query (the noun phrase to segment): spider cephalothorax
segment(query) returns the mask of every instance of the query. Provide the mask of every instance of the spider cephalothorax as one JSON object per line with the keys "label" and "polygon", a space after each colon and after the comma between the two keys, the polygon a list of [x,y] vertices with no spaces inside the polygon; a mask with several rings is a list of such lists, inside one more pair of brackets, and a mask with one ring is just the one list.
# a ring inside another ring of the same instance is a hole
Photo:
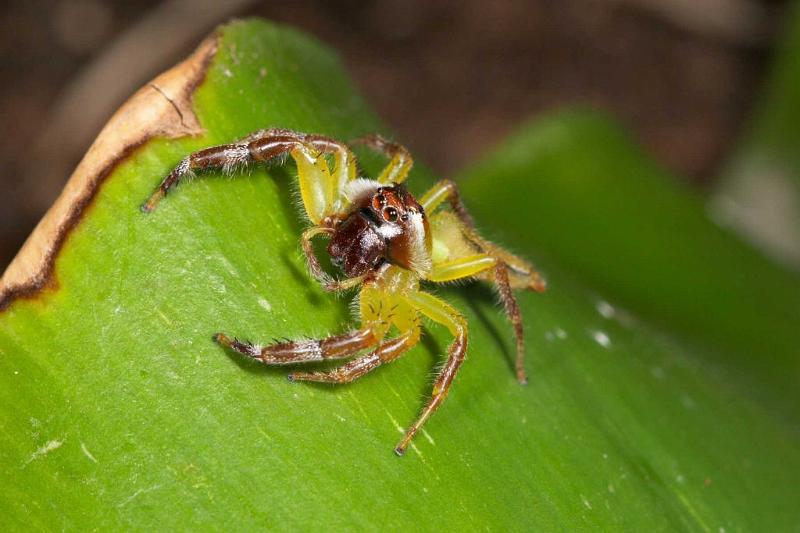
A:
{"label": "spider cephalothorax", "polygon": [[[474,277],[494,282],[514,329],[517,342],[516,372],[519,382],[526,382],[521,315],[511,289],[518,288],[544,291],[544,282],[531,265],[481,237],[476,231],[452,181],[440,181],[417,201],[404,185],[413,161],[405,148],[375,135],[354,141],[384,153],[392,160],[375,180],[357,178],[355,158],[347,145],[330,138],[279,129],[257,131],[235,143],[208,148],[189,155],[168,175],[142,208],[147,213],[180,181],[198,170],[218,169],[229,172],[238,166],[268,161],[287,152],[295,159],[304,209],[313,226],[303,233],[301,241],[311,273],[329,292],[361,286],[358,302],[361,324],[356,330],[318,340],[289,341],[263,346],[234,339],[218,332],[213,340],[240,353],[267,364],[276,365],[351,358],[349,362],[326,372],[291,372],[289,379],[346,384],[401,356],[419,342],[421,315],[445,326],[454,336],[446,362],[435,379],[431,397],[394,451],[402,455],[415,434],[446,397],[454,377],[466,355],[468,339],[466,321],[457,310],[444,301],[420,289],[420,281],[441,282]],[[333,264],[340,268],[346,279],[336,281],[322,269],[310,241],[317,235],[329,235],[327,251]],[[450,209],[439,209],[446,202]]]}
{"label": "spider cephalothorax", "polygon": [[422,207],[403,185],[383,186],[370,180],[355,180],[350,188],[356,191],[351,200],[351,208],[345,219],[336,224],[327,250],[333,262],[342,269],[347,277],[363,276],[368,270],[376,268],[386,261],[404,268],[426,274],[431,268],[431,242],[429,225]]}

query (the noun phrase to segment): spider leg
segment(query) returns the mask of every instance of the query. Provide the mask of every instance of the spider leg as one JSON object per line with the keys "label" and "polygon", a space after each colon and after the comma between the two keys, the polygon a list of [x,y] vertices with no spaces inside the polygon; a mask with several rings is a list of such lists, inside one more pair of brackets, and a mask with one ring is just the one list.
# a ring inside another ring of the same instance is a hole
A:
{"label": "spider leg", "polygon": [[373,150],[382,153],[391,159],[390,161],[378,176],[376,180],[382,184],[399,184],[405,181],[413,164],[413,159],[409,151],[402,145],[392,142],[377,134],[372,134],[351,141],[350,144],[360,145],[364,145]]}
{"label": "spider leg", "polygon": [[457,310],[443,301],[427,293],[418,291],[405,296],[406,300],[415,308],[432,320],[446,326],[455,337],[448,350],[448,357],[443,367],[435,379],[431,396],[415,422],[410,426],[405,435],[395,448],[395,452],[399,455],[403,455],[408,445],[416,433],[445,399],[454,378],[465,358],[467,347],[467,322]]}
{"label": "spider leg", "polygon": [[[342,201],[342,189],[346,181],[355,176],[355,164],[354,157],[348,147],[342,143],[320,135],[309,135],[282,129],[267,129],[255,132],[234,143],[205,148],[187,156],[168,174],[146,202],[142,206],[142,211],[151,212],[166,194],[182,181],[200,171],[221,170],[227,174],[239,167],[250,164],[267,162],[284,154],[290,154],[296,162],[301,194],[308,217],[315,224],[319,224],[325,217],[338,209]],[[323,154],[333,153],[336,165],[333,174]]]}
{"label": "spider leg", "polygon": [[351,382],[365,375],[383,364],[388,363],[401,356],[419,342],[420,334],[419,326],[400,336],[381,343],[375,350],[334,369],[326,372],[294,372],[288,375],[291,381],[309,381],[342,384]]}
{"label": "spider leg", "polygon": [[445,282],[468,277],[493,269],[494,280],[505,311],[514,329],[516,344],[516,353],[515,368],[518,381],[523,384],[527,384],[527,377],[524,365],[524,355],[525,357],[522,317],[510,284],[508,274],[508,266],[501,260],[484,253],[480,253],[434,264],[431,272],[425,279],[435,282]]}
{"label": "spider leg", "polygon": [[334,231],[329,228],[316,226],[309,229],[304,232],[301,237],[301,243],[303,251],[306,257],[308,269],[310,273],[321,285],[326,291],[333,292],[350,289],[363,282],[364,276],[357,277],[343,280],[337,280],[328,275],[321,266],[313,248],[312,239],[316,236],[322,234],[330,234]]}
{"label": "spider leg", "polygon": [[221,333],[214,335],[213,340],[218,343],[237,352],[270,365],[278,365],[346,358],[360,351],[371,347],[378,343],[378,339],[371,328],[363,328],[348,333],[330,336],[319,340],[306,340],[279,342],[263,347],[254,344],[233,339]]}
{"label": "spider leg", "polygon": [[341,194],[342,188],[347,182],[356,178],[357,172],[355,156],[347,145],[328,137],[316,134],[305,134],[286,129],[276,128],[258,130],[244,137],[238,142],[248,142],[257,141],[269,137],[286,136],[295,138],[304,143],[308,144],[321,153],[334,155],[334,167],[330,172],[335,201]]}
{"label": "spider leg", "polygon": [[459,218],[468,228],[474,229],[474,222],[461,201],[459,192],[456,183],[449,179],[443,179],[438,182],[422,196],[419,202],[429,215],[445,201],[448,201]]}
{"label": "spider leg", "polygon": [[452,180],[446,179],[438,182],[421,198],[420,203],[429,216],[446,200],[462,225],[462,231],[467,239],[482,251],[506,264],[510,272],[510,284],[515,288],[525,288],[543,292],[546,288],[546,282],[530,263],[501,248],[483,237],[477,232],[473,219],[462,202],[457,186]]}
{"label": "spider leg", "polygon": [[527,384],[527,375],[524,364],[525,353],[524,342],[522,318],[520,310],[509,281],[508,271],[508,267],[503,261],[497,261],[494,270],[494,279],[507,316],[511,322],[514,329],[517,354],[515,364],[516,376],[519,383],[523,384]]}
{"label": "spider leg", "polygon": [[434,282],[446,282],[469,277],[474,276],[491,268],[497,264],[497,259],[485,253],[479,253],[437,263],[434,263],[430,273],[424,277],[426,280]]}
{"label": "spider leg", "polygon": [[323,153],[332,153],[334,158],[334,168],[330,171],[332,194],[331,205],[332,211],[337,212],[343,209],[345,200],[343,192],[345,184],[357,177],[357,173],[356,160],[355,156],[347,145],[326,137],[318,135],[307,135],[306,139],[310,143],[318,150]]}

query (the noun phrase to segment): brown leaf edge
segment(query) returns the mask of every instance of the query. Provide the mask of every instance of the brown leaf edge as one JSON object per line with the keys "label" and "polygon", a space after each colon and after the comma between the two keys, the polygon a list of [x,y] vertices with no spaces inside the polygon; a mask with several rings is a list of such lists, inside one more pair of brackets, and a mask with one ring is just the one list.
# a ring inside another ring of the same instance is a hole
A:
{"label": "brown leaf edge", "polygon": [[204,80],[218,47],[219,33],[215,32],[203,41],[187,59],[160,75],[140,89],[121,106],[104,127],[72,174],[59,196],[25,242],[0,279],[0,312],[5,311],[16,299],[36,297],[44,289],[57,290],[57,282],[54,275],[55,262],[70,233],[80,222],[103,182],[113,173],[114,169],[150,140],[157,137],[175,138],[203,134],[203,129],[194,112],[192,99],[195,91]]}

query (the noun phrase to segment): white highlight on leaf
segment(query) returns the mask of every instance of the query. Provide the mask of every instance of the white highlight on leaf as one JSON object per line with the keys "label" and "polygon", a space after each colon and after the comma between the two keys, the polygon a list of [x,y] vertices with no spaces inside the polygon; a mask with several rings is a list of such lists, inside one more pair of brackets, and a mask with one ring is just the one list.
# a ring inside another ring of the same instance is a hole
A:
{"label": "white highlight on leaf", "polygon": [[580,497],[584,505],[590,510],[592,509],[591,503],[587,500],[585,496],[581,495],[580,496]]}
{"label": "white highlight on leaf", "polygon": [[25,464],[27,464],[49,453],[50,452],[59,448],[63,445],[63,441],[53,439],[49,441],[34,452],[33,452],[28,460]]}
{"label": "white highlight on leaf", "polygon": [[592,332],[592,336],[595,341],[600,345],[605,348],[609,348],[611,344],[611,340],[608,335],[604,332],[599,330],[595,330],[597,331]]}
{"label": "white highlight on leaf", "polygon": [[419,449],[413,441],[409,443],[411,448],[421,459],[423,456],[423,455]]}
{"label": "white highlight on leaf", "polygon": [[603,300],[599,300],[596,304],[596,309],[599,314],[605,318],[610,319],[614,317],[616,313],[615,308],[609,303]]}
{"label": "white highlight on leaf", "polygon": [[406,434],[404,429],[396,420],[392,415],[392,414],[387,411],[386,411],[388,416],[398,432],[402,434]]}
{"label": "white highlight on leaf", "polygon": [[553,342],[557,338],[563,340],[568,337],[567,333],[561,328],[556,328],[553,330],[545,332],[545,339],[549,342]]}
{"label": "white highlight on leaf", "polygon": [[264,309],[268,312],[272,310],[272,306],[271,305],[267,300],[263,298],[259,298],[258,300],[258,304]]}
{"label": "white highlight on leaf", "polygon": [[159,484],[148,488],[140,489],[136,490],[132,495],[118,504],[117,507],[123,507],[142,494],[154,491],[163,486]]}
{"label": "white highlight on leaf", "polygon": [[80,445],[82,451],[86,457],[95,463],[98,463],[97,459],[90,453],[86,446],[82,441]]}

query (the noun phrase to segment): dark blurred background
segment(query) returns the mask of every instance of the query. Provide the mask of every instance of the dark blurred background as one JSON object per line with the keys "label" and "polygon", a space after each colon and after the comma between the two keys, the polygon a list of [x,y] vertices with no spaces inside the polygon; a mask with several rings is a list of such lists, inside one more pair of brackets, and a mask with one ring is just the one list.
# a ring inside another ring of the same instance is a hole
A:
{"label": "dark blurred background", "polygon": [[365,96],[402,140],[439,174],[448,175],[481,154],[526,117],[566,104],[586,104],[609,111],[625,124],[645,149],[677,176],[700,188],[710,186],[719,165],[740,135],[763,81],[788,2],[776,0],[473,0],[450,1],[400,0],[351,1],[189,0],[107,2],[102,0],[13,0],[0,11],[0,169],[0,273],[55,197],[102,125],[122,101],[143,83],[187,54],[210,29],[230,17],[256,15],[300,27],[336,48]]}

